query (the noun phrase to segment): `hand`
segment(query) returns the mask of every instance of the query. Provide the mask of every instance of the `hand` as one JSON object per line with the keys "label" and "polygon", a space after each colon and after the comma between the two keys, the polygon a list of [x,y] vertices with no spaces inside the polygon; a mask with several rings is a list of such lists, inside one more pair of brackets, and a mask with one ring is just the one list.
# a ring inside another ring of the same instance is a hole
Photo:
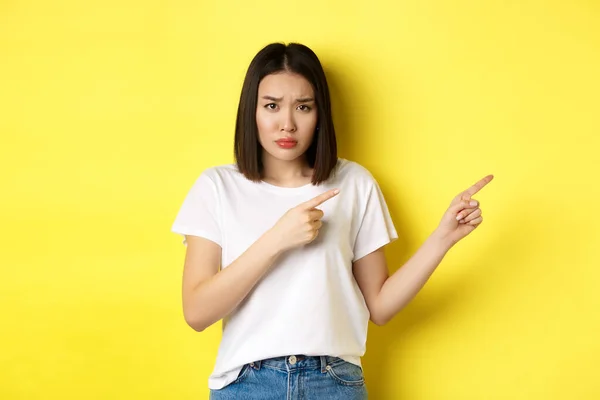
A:
{"label": "hand", "polygon": [[466,190],[458,194],[452,201],[448,209],[443,216],[441,221],[435,232],[436,235],[441,238],[452,246],[472,232],[482,223],[483,219],[479,202],[472,197],[493,179],[493,175],[488,175]]}
{"label": "hand", "polygon": [[270,231],[280,251],[286,251],[296,247],[310,243],[316,239],[322,224],[321,219],[324,215],[323,211],[315,208],[340,193],[338,189],[333,189],[321,194],[320,195],[289,210],[280,218]]}

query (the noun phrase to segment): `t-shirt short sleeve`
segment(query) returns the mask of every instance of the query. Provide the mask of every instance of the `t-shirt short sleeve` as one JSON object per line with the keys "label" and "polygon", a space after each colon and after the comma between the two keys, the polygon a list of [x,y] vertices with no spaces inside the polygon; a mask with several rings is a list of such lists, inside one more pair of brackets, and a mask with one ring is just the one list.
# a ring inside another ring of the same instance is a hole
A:
{"label": "t-shirt short sleeve", "polygon": [[386,203],[380,188],[376,181],[372,178],[372,184],[367,196],[366,205],[358,231],[354,246],[354,255],[353,262],[365,256],[398,238],[397,234]]}
{"label": "t-shirt short sleeve", "polygon": [[197,179],[186,196],[171,228],[172,232],[177,233],[183,236],[183,244],[188,245],[184,236],[188,235],[203,237],[216,243],[222,247],[222,236],[220,226],[219,209],[219,205],[216,186],[212,179],[204,172]]}

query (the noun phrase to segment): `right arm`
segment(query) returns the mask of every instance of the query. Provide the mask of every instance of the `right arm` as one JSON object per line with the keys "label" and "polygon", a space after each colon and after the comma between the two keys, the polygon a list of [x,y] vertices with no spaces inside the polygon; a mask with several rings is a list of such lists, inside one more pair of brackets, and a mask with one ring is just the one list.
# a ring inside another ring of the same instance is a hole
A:
{"label": "right arm", "polygon": [[322,223],[323,211],[314,208],[338,194],[338,191],[331,190],[291,209],[272,227],[226,268],[219,270],[221,262],[221,246],[207,239],[195,236],[186,236],[187,248],[184,266],[182,294],[184,318],[193,329],[200,332],[229,314],[241,303],[260,280],[270,269],[280,255],[289,249],[312,242],[317,236]]}
{"label": "right arm", "polygon": [[221,259],[221,247],[210,240],[195,236],[185,236],[188,244],[185,259],[183,277],[183,311],[186,322],[196,331],[202,331],[233,311],[270,268],[281,252],[272,243],[267,233],[261,237],[228,267],[219,272],[219,267]]}

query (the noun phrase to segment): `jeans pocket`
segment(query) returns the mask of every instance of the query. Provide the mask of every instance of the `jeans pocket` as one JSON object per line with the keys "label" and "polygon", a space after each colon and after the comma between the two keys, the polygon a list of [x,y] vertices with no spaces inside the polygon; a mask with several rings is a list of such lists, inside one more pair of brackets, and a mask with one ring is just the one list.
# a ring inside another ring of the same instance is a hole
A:
{"label": "jeans pocket", "polygon": [[327,373],[338,383],[343,385],[350,386],[360,386],[364,385],[364,377],[362,368],[357,365],[347,362],[340,359],[326,366]]}

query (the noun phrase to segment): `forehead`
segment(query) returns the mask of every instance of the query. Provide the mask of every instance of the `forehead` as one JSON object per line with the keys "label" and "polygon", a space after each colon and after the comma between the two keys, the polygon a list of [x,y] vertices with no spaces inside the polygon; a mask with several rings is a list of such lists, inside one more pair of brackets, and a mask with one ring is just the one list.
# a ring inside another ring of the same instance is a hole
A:
{"label": "forehead", "polygon": [[273,95],[277,97],[285,97],[286,95],[303,96],[313,96],[313,88],[309,81],[301,75],[288,72],[280,72],[282,73],[270,74],[263,78],[259,85],[258,91],[260,95],[266,94]]}

